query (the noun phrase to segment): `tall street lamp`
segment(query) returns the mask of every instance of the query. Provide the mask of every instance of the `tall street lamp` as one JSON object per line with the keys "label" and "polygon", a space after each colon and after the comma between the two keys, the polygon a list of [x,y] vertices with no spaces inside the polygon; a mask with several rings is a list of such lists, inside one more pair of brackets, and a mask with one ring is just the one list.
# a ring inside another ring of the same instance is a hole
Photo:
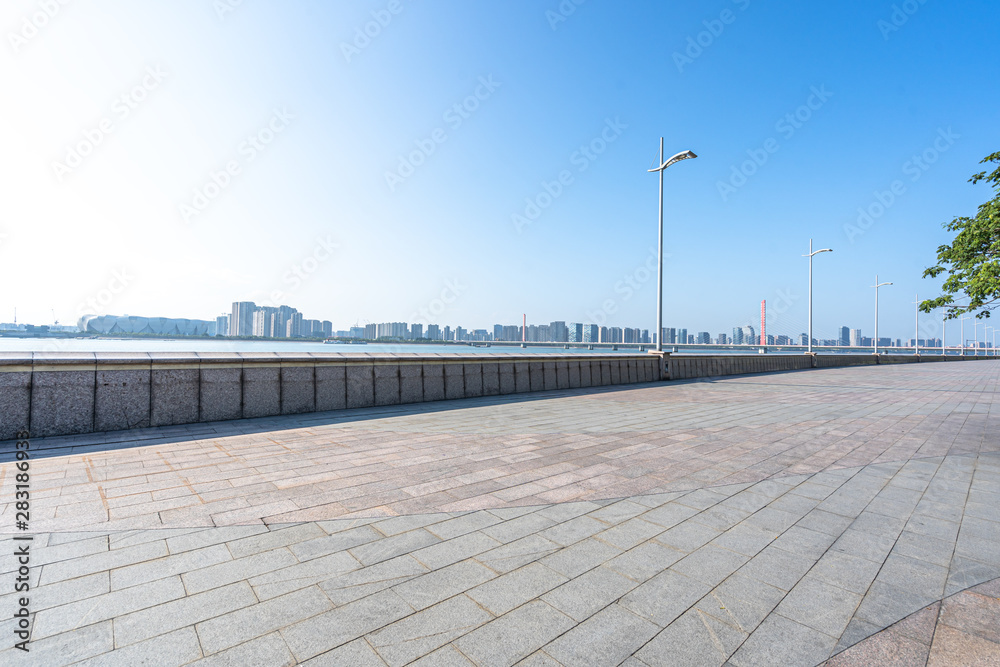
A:
{"label": "tall street lamp", "polygon": [[874,352],[877,356],[878,352],[878,288],[884,286],[892,285],[892,282],[879,283],[877,273],[876,275],[876,283],[873,287],[875,288],[875,335],[873,343],[874,343]]}
{"label": "tall street lamp", "polygon": [[947,311],[944,309],[942,309],[942,340],[941,338],[942,346],[942,356],[946,356],[946,326],[947,316],[946,318]]}
{"label": "tall street lamp", "polygon": [[813,327],[813,316],[812,297],[813,293],[812,282],[813,272],[812,263],[812,259],[814,255],[824,252],[832,252],[832,249],[826,248],[814,251],[812,249],[812,239],[810,239],[809,246],[809,255],[803,255],[809,257],[809,286],[808,309],[808,343],[807,353],[812,353]]}
{"label": "tall street lamp", "polygon": [[658,250],[657,314],[657,327],[656,334],[657,344],[656,348],[657,352],[661,352],[663,348],[662,343],[663,334],[662,315],[663,263],[663,173],[666,168],[679,161],[698,157],[690,150],[678,153],[664,162],[663,155],[663,140],[661,136],[660,143],[659,158],[660,162],[659,166],[653,169],[649,169],[648,172],[659,172],[659,227]]}

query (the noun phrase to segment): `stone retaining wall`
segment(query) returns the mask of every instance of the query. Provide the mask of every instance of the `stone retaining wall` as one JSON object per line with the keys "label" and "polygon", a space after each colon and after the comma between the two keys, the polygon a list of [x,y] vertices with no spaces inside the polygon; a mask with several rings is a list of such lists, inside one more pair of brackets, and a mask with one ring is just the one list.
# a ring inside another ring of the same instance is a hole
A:
{"label": "stone retaining wall", "polygon": [[829,368],[862,365],[897,364],[943,361],[964,361],[995,359],[995,356],[973,356],[911,355],[872,354],[868,355],[805,354],[691,355],[670,354],[666,356],[666,379],[675,380],[753,373],[783,371],[817,368]]}
{"label": "stone retaining wall", "polygon": [[208,354],[186,353],[160,354],[0,353],[0,440],[12,439],[18,430],[27,428],[33,437],[122,430],[144,427],[237,419],[568,388],[612,385],[661,380],[658,357],[647,354],[583,355],[480,355],[256,354]]}
{"label": "stone retaining wall", "polygon": [[79,353],[7,353],[0,353],[0,441],[12,439],[18,430],[27,429],[35,437],[124,430],[144,427],[205,422],[560,389],[843,366],[985,359],[994,357],[915,355],[862,355],[754,354],[743,355],[597,354],[380,355],[324,353],[317,354]]}
{"label": "stone retaining wall", "polygon": [[878,363],[878,359],[874,354],[866,355],[839,355],[835,354],[827,355],[822,355],[816,354],[814,357],[815,368],[837,367],[859,365],[874,365]]}
{"label": "stone retaining wall", "polygon": [[755,355],[694,355],[688,356],[670,355],[667,360],[669,379],[673,380],[742,374],[807,369],[813,367],[811,357],[803,354],[787,355],[759,354]]}

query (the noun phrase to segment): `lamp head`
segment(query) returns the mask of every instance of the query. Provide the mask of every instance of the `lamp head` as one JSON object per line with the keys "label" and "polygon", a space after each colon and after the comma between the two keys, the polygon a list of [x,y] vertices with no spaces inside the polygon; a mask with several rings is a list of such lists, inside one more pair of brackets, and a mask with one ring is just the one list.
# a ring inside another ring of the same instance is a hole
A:
{"label": "lamp head", "polygon": [[676,154],[665,161],[658,167],[653,169],[649,169],[648,172],[654,172],[663,170],[675,163],[683,160],[697,158],[698,156],[690,150],[688,150]]}

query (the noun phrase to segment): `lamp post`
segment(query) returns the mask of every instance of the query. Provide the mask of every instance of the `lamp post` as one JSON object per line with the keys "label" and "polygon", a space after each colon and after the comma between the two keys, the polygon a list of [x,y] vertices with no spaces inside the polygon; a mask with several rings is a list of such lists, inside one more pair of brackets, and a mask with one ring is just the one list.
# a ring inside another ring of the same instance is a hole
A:
{"label": "lamp post", "polygon": [[812,239],[810,239],[809,246],[809,255],[803,255],[809,257],[809,286],[808,309],[808,344],[807,353],[812,353],[813,327],[813,313],[812,300],[813,288],[812,290],[813,276],[812,259],[814,255],[824,252],[832,252],[832,249],[826,248],[814,251],[812,249]]}
{"label": "lamp post", "polygon": [[946,318],[947,311],[942,308],[942,341],[942,356],[946,356],[946,324],[947,316]]}
{"label": "lamp post", "polygon": [[965,354],[965,350],[966,342],[964,338],[964,320],[966,319],[963,314],[960,318],[960,331],[961,349],[960,353],[964,358]]}
{"label": "lamp post", "polygon": [[878,355],[878,288],[884,286],[892,285],[892,282],[879,283],[877,273],[876,276],[876,283],[873,287],[875,288],[875,336],[873,341],[874,347],[874,354]]}
{"label": "lamp post", "polygon": [[663,352],[662,340],[663,336],[662,315],[663,262],[663,173],[665,169],[675,163],[683,160],[698,157],[690,150],[678,153],[664,162],[663,155],[663,140],[661,136],[660,143],[659,158],[660,162],[659,166],[653,169],[649,169],[648,172],[659,172],[659,219],[657,305],[657,326],[656,335],[657,343],[656,348],[657,352]]}

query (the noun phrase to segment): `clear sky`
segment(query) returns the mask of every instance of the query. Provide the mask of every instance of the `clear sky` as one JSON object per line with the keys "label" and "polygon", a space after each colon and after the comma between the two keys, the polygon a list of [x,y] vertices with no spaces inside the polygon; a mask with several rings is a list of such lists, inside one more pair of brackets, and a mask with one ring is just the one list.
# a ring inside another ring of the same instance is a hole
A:
{"label": "clear sky", "polygon": [[808,242],[835,250],[815,258],[815,336],[832,339],[841,324],[872,334],[875,276],[895,284],[880,291],[880,335],[912,337],[915,297],[934,297],[939,282],[920,278],[948,236],[940,223],[972,213],[992,192],[966,182],[984,156],[1000,148],[1000,43],[995,38],[1000,6],[993,0],[847,0],[840,2],[725,0],[694,2],[563,0],[321,2],[317,0],[5,0],[0,7],[0,147],[0,319],[39,323],[72,322],[85,312],[213,319],[237,300],[287,304],[339,328],[370,321],[431,321],[470,328],[561,319],[654,329],[658,183],[652,167],[663,135],[667,155],[690,148],[700,156],[665,171],[665,325],[717,333],[758,320],[761,299],[769,301],[769,333],[797,334],[806,328]]}

